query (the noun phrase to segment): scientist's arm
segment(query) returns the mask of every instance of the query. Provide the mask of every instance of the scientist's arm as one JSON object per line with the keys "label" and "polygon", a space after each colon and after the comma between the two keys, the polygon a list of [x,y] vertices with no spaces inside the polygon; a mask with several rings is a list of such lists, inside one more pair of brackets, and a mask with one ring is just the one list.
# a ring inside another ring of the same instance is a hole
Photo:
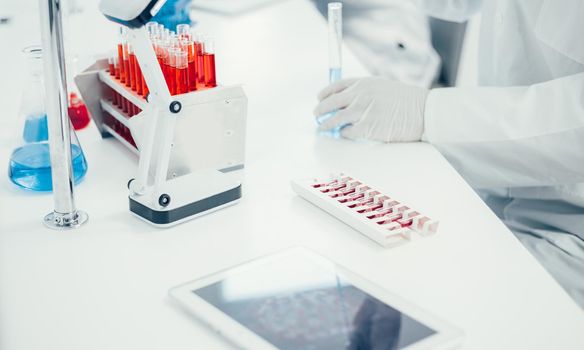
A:
{"label": "scientist's arm", "polygon": [[490,187],[541,186],[584,182],[584,72],[527,87],[495,88],[488,87],[435,89],[430,92],[425,105],[424,120],[424,140],[433,143],[474,188]]}
{"label": "scientist's arm", "polygon": [[482,0],[413,0],[418,6],[421,9],[428,15],[437,18],[454,22],[464,22],[471,16],[479,11],[482,5]]}

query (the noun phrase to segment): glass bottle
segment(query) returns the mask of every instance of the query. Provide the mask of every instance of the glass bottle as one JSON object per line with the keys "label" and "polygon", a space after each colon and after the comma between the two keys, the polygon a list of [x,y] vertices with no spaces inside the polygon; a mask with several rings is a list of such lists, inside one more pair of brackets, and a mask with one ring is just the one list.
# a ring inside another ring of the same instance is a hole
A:
{"label": "glass bottle", "polygon": [[[47,118],[44,97],[43,69],[42,50],[40,46],[31,46],[23,50],[28,66],[28,77],[22,97],[19,113],[24,122],[24,128],[19,141],[19,145],[13,150],[9,163],[9,178],[15,184],[23,188],[34,191],[52,191],[52,180],[49,147]],[[71,148],[74,178],[74,184],[80,183],[87,171],[87,163],[83,152],[80,146],[75,132],[71,129]]]}

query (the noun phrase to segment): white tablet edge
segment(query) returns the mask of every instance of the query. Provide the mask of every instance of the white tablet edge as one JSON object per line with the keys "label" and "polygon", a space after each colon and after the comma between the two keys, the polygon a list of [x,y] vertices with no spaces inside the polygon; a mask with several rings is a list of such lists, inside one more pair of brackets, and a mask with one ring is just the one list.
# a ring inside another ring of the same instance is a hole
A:
{"label": "white tablet edge", "polygon": [[235,344],[245,349],[262,350],[273,350],[277,348],[252,331],[241,324],[197,295],[193,291],[212,284],[244,271],[250,270],[257,266],[275,261],[288,254],[297,254],[316,263],[329,270],[333,267],[339,275],[349,283],[428,327],[432,328],[437,333],[400,350],[439,350],[454,349],[462,343],[463,333],[455,327],[431,315],[401,298],[364,279],[342,266],[304,247],[294,247],[278,252],[257,258],[178,286],[169,290],[169,295],[191,314],[210,326],[214,330]]}

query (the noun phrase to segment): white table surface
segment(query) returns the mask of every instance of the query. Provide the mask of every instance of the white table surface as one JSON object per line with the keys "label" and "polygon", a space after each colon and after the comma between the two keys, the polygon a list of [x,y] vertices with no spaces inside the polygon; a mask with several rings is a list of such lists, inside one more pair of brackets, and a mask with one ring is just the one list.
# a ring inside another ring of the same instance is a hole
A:
{"label": "white table surface", "polygon": [[[462,329],[466,335],[464,349],[584,349],[584,314],[437,152],[427,144],[375,145],[332,140],[316,136],[311,112],[317,91],[327,82],[326,31],[321,18],[306,0],[292,0],[238,17],[229,18],[198,14],[202,30],[214,33],[218,43],[218,75],[221,82],[243,82],[250,101],[247,152],[243,201],[238,205],[168,230],[155,229],[131,216],[128,211],[126,181],[134,175],[137,159],[114,140],[101,140],[93,126],[78,133],[90,166],[87,176],[76,192],[78,206],[90,214],[90,222],[79,231],[57,232],[44,229],[40,219],[52,209],[52,196],[27,193],[10,184],[5,174],[0,182],[0,349],[85,349],[230,349],[230,345],[199,322],[182,312],[167,296],[168,288],[267,253],[300,244],[315,250]],[[341,170],[361,178],[442,221],[438,235],[393,249],[384,249],[292,193],[288,183],[291,178],[318,176]],[[0,63],[0,164],[7,166],[13,140],[22,127],[16,116],[22,85],[19,70],[25,68],[17,50],[37,37],[35,13],[14,18],[12,24],[0,27],[3,54]],[[84,14],[72,21],[85,27],[72,39],[83,56],[113,47],[115,29],[92,11],[95,5],[86,5]],[[365,75],[363,67],[348,54],[344,68],[347,75]],[[35,11],[35,4],[3,4],[5,13],[20,14],[27,6]]]}

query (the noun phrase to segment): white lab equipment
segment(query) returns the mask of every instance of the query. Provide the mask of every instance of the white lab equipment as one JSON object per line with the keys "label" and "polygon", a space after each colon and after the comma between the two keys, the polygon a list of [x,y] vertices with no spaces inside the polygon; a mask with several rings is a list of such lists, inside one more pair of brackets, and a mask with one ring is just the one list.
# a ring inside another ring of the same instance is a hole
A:
{"label": "white lab equipment", "polygon": [[338,110],[335,116],[325,121],[319,128],[323,130],[335,129],[344,126],[340,132],[342,136],[352,139],[366,139],[384,142],[408,142],[420,140],[423,132],[424,116],[424,106],[429,90],[425,88],[409,85],[400,82],[378,77],[369,77],[360,79],[345,79],[326,87],[318,96],[320,102],[313,113],[317,116],[333,110]]}
{"label": "white lab equipment", "polygon": [[386,195],[364,182],[345,174],[338,174],[326,179],[313,179],[295,180],[291,182],[293,190],[299,195],[384,247],[392,247],[409,242],[413,237],[413,233],[417,232],[422,236],[428,236],[437,232],[439,222],[421,214],[420,212],[390,196]]}
{"label": "white lab equipment", "polygon": [[[240,86],[218,87],[206,90],[171,96],[148,34],[147,28],[143,26],[152,16],[152,11],[161,3],[153,1],[140,13],[132,7],[133,12],[120,11],[115,2],[105,0],[99,5],[103,13],[109,18],[131,28],[128,33],[128,41],[133,49],[149,90],[148,99],[144,98],[114,79],[106,70],[105,61],[101,61],[78,77],[77,82],[95,121],[102,134],[111,134],[125,145],[139,154],[138,175],[128,183],[130,194],[129,199],[131,213],[156,226],[172,226],[235,203],[241,198],[241,182],[221,172],[243,168],[247,100]],[[119,94],[143,111],[131,119],[111,102],[114,93]],[[131,131],[135,144],[123,141],[128,139],[107,125],[107,118],[113,118]]]}
{"label": "white lab equipment", "polygon": [[[425,140],[434,144],[473,187],[479,190],[489,205],[578,303],[584,307],[584,203],[584,53],[581,36],[584,31],[584,0],[552,1],[515,0],[511,1],[486,1],[482,4],[481,35],[479,45],[479,83],[482,87],[434,89],[428,96],[425,115]],[[450,20],[464,20],[481,7],[481,1],[444,1],[428,0],[419,2],[433,14]]]}
{"label": "white lab equipment", "polygon": [[133,28],[140,28],[150,20],[154,16],[155,16],[167,0],[127,0],[123,2],[112,0],[100,0],[99,9],[109,20]]}

